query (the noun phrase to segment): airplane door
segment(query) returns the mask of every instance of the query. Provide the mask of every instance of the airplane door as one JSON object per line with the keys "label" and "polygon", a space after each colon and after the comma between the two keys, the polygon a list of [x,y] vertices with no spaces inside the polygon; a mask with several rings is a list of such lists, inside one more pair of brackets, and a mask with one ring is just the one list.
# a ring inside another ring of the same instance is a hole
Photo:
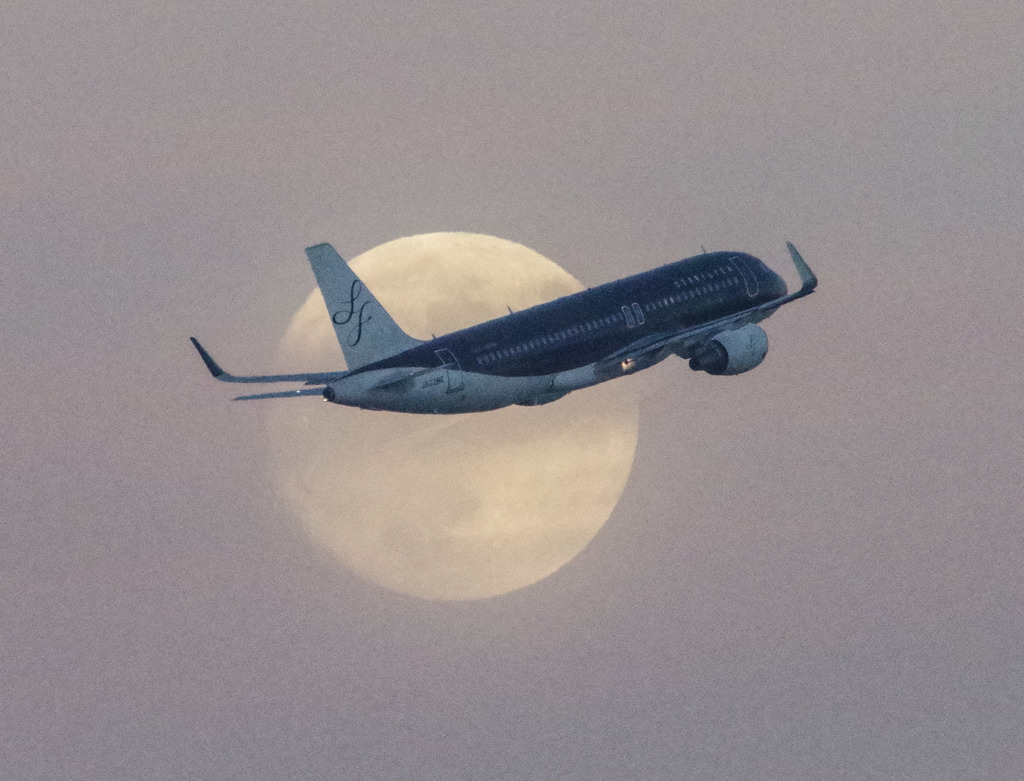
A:
{"label": "airplane door", "polygon": [[733,256],[731,259],[738,269],[745,284],[747,294],[749,298],[753,298],[758,294],[759,288],[756,270],[749,265],[749,261],[745,258],[738,256]]}
{"label": "airplane door", "polygon": [[442,368],[446,369],[447,383],[447,393],[454,393],[463,390],[464,386],[464,380],[461,366],[453,353],[448,348],[434,351],[440,361]]}

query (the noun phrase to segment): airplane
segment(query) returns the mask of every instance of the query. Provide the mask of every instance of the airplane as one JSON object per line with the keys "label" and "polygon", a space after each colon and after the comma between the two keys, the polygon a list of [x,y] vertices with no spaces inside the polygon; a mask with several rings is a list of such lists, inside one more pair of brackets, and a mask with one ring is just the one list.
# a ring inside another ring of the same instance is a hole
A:
{"label": "airplane", "polygon": [[236,400],[321,396],[328,402],[362,409],[425,414],[450,414],[489,411],[513,405],[534,406],[555,401],[574,391],[644,370],[674,354],[688,361],[690,369],[713,375],[736,375],[757,367],[766,356],[769,339],[759,324],[782,306],[814,292],[818,280],[791,242],[786,244],[803,286],[792,294],[781,277],[752,255],[728,251],[708,252],[592,288],[425,341],[407,335],[329,243],[305,249],[348,367],[343,371],[238,377],[223,370],[194,336],[190,339],[213,377],[223,382],[244,383],[302,382],[305,388],[238,396]]}

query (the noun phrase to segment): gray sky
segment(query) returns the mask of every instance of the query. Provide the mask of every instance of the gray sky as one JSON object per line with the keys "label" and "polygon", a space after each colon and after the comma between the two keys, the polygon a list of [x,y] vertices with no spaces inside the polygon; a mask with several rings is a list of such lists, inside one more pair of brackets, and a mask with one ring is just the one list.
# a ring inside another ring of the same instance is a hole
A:
{"label": "gray sky", "polygon": [[[0,509],[0,762],[12,778],[408,778],[1017,779],[1024,762],[1024,535],[1019,504],[1024,426],[1020,267],[1024,10],[1018,2],[455,3],[106,3],[7,3],[0,28]],[[790,276],[782,242],[792,239],[821,277],[820,292],[767,322],[772,351],[756,372],[726,380],[695,375],[671,360],[632,381],[643,406],[636,466],[619,506],[591,546],[551,578],[504,597],[473,603],[434,603],[398,596],[338,571],[307,545],[269,482],[259,408],[235,403],[204,372],[185,337],[196,332],[234,369],[268,370],[279,337],[314,284],[301,248],[327,239],[347,257],[399,236],[442,229],[490,233],[531,246],[589,285],[679,259],[705,247],[749,250]]]}

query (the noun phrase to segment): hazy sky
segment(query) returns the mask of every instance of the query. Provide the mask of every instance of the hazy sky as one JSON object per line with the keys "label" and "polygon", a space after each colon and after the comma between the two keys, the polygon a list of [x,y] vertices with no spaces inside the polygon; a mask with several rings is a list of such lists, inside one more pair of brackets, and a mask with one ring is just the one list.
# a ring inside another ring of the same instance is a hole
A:
{"label": "hazy sky", "polygon": [[[0,765],[10,778],[919,779],[1018,779],[1024,759],[1024,583],[1021,256],[1024,7],[1018,2],[636,2],[82,3],[7,2],[0,18]],[[697,376],[673,359],[630,382],[641,401],[641,433],[633,474],[617,509],[590,547],[551,578],[502,598],[445,604],[398,596],[339,571],[308,545],[267,478],[267,450],[258,405],[233,404],[200,364],[186,337],[200,335],[231,370],[268,371],[286,323],[314,285],[302,248],[329,240],[347,257],[399,236],[443,230],[485,232],[527,244],[591,285],[714,248],[750,250],[793,280],[783,241],[794,240],[821,279],[820,291],[767,322],[772,351],[756,372],[728,379]]]}

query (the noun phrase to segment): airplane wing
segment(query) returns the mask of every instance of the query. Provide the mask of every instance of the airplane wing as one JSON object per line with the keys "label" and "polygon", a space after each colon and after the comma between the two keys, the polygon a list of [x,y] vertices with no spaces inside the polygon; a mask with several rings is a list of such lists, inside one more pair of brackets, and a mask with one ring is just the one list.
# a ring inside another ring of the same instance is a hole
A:
{"label": "airplane wing", "polygon": [[615,364],[626,358],[642,359],[663,351],[660,357],[664,357],[671,351],[685,358],[692,357],[704,344],[723,331],[736,329],[748,324],[760,322],[775,312],[779,307],[813,293],[818,283],[816,277],[792,243],[786,242],[787,247],[803,284],[799,290],[776,299],[713,321],[672,333],[653,334],[618,351],[605,359],[601,363]]}
{"label": "airplane wing", "polygon": [[[303,382],[308,385],[325,385],[335,381],[347,375],[347,371],[336,372],[246,376],[241,376],[230,374],[222,369],[194,336],[189,338],[213,377],[223,382],[246,383],[295,382]],[[284,396],[299,395],[312,395],[312,393],[286,392]]]}

